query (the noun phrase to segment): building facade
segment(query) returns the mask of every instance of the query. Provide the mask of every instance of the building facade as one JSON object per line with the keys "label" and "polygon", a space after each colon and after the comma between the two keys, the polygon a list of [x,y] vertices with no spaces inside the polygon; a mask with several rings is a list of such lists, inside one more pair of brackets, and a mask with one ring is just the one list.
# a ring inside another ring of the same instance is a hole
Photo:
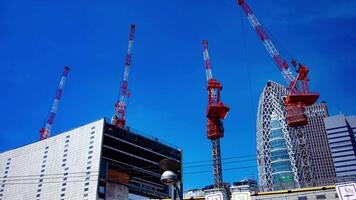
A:
{"label": "building facade", "polygon": [[332,159],[330,146],[328,144],[328,139],[324,123],[324,118],[328,117],[328,111],[326,103],[319,103],[307,107],[305,111],[308,117],[308,124],[304,126],[306,141],[308,145],[309,149],[308,151],[310,156],[311,161],[311,165],[313,180],[313,186],[323,186],[334,185],[335,183],[336,176],[334,164]]}
{"label": "building facade", "polygon": [[351,180],[356,181],[356,116],[345,116],[341,114],[340,115],[330,116],[324,120],[330,147],[338,181],[342,182]]}
{"label": "building facade", "polygon": [[[0,153],[0,173],[1,177],[0,188],[0,200],[15,199],[32,199],[37,200],[44,199],[75,200],[79,199],[94,200],[128,199],[130,194],[139,195],[142,199],[151,198],[162,198],[169,197],[169,188],[159,181],[163,172],[159,167],[159,161],[163,159],[173,159],[181,163],[181,150],[164,144],[155,139],[151,139],[138,134],[134,130],[117,128],[102,119],[44,140],[33,143],[16,149]],[[181,168],[176,172],[181,181]]]}
{"label": "building facade", "polygon": [[[295,128],[288,127],[286,118],[285,107],[283,103],[283,97],[288,94],[288,90],[283,86],[270,80],[265,87],[260,97],[257,115],[257,126],[256,130],[258,171],[260,191],[267,191],[326,185],[332,184],[336,174],[333,170],[333,165],[330,154],[330,149],[327,148],[328,144],[323,122],[323,118],[328,115],[327,111],[326,104],[316,104],[306,108],[306,112],[308,119],[308,125]],[[318,163],[313,161],[318,159]]]}

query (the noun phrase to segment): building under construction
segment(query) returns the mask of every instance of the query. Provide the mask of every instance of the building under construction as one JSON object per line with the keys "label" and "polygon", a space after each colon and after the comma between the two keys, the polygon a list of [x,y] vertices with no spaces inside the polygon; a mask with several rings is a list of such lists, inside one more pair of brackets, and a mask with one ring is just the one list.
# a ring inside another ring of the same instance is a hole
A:
{"label": "building under construction", "polygon": [[[171,159],[181,163],[182,152],[180,149],[163,144],[156,139],[152,139],[140,135],[128,128],[120,128],[110,124],[101,119],[97,121],[49,138],[9,151],[0,154],[0,173],[1,177],[0,192],[0,199],[79,199],[107,199],[128,199],[129,194],[139,195],[143,198],[162,198],[169,197],[169,187],[160,182],[162,171],[159,166],[159,162],[164,159]],[[180,181],[182,176],[181,167],[177,172]]]}

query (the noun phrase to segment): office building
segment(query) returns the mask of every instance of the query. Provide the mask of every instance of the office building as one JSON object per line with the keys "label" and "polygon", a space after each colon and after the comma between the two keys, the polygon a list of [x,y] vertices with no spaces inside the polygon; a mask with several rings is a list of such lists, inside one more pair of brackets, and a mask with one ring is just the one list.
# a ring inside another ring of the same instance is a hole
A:
{"label": "office building", "polygon": [[306,107],[306,112],[308,119],[308,124],[304,126],[305,133],[307,145],[309,147],[308,154],[310,155],[312,172],[313,182],[312,186],[326,186],[335,184],[336,175],[334,165],[331,154],[330,148],[328,144],[328,139],[324,123],[324,118],[328,117],[328,111],[326,103],[319,103]]}
{"label": "office building", "polygon": [[257,156],[260,191],[267,191],[326,185],[332,184],[335,178],[335,174],[332,163],[325,130],[324,127],[323,118],[327,116],[327,111],[326,104],[322,103],[313,105],[306,108],[306,112],[308,119],[308,124],[301,127],[292,128],[287,125],[285,106],[282,98],[288,94],[288,90],[284,86],[269,80],[260,97],[257,115],[256,135],[257,145]]}
{"label": "office building", "polygon": [[340,115],[330,116],[324,120],[328,138],[329,143],[331,150],[332,157],[334,164],[338,181],[340,182],[354,180],[352,181],[356,181],[356,116],[345,116],[341,114]]}
{"label": "office building", "polygon": [[[169,158],[181,162],[181,150],[162,143],[157,140],[145,137],[130,129],[117,128],[101,119],[97,121],[49,138],[12,150],[0,153],[0,174],[2,178],[0,185],[0,200],[15,199],[44,199],[73,200],[82,199],[86,200],[117,199],[127,199],[130,194],[142,197],[142,199],[151,198],[162,198],[169,197],[169,188],[160,182],[160,177],[163,171],[159,167],[160,160]],[[176,172],[181,181],[181,168]]]}

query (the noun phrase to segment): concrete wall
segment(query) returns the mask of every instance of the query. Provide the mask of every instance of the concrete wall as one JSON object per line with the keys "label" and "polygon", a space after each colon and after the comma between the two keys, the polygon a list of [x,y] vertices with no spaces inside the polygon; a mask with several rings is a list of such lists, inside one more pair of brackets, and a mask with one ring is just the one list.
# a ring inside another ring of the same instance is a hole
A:
{"label": "concrete wall", "polygon": [[96,199],[99,166],[104,120],[97,121],[41,141],[9,151],[0,154],[0,200],[11,199],[11,200],[24,199],[64,199],[68,200],[87,199]]}

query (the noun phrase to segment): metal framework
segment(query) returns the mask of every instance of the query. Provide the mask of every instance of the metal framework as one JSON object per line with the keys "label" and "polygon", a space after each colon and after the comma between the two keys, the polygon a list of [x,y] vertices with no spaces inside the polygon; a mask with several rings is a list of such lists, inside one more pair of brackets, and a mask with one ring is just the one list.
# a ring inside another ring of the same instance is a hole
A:
{"label": "metal framework", "polygon": [[297,166],[297,159],[295,153],[295,149],[293,145],[293,138],[291,134],[286,120],[284,106],[282,102],[281,97],[288,93],[287,89],[280,85],[271,81],[269,81],[262,94],[260,98],[257,115],[257,154],[258,164],[259,184],[262,191],[271,191],[276,183],[273,179],[273,175],[272,168],[270,141],[271,131],[271,125],[272,117],[275,117],[279,123],[283,136],[290,164],[291,171],[293,175],[295,187],[300,187],[299,176]]}
{"label": "metal framework", "polygon": [[57,88],[55,97],[53,101],[49,115],[46,121],[44,126],[40,129],[40,140],[43,140],[48,138],[51,132],[51,131],[53,124],[58,108],[61,98],[65,84],[69,70],[69,67],[65,66],[63,71],[59,85]]}
{"label": "metal framework", "polygon": [[126,118],[125,116],[126,112],[126,97],[129,97],[128,86],[129,71],[131,64],[131,60],[133,48],[134,37],[135,25],[131,23],[130,32],[128,46],[127,52],[125,60],[123,78],[121,83],[119,100],[116,102],[115,107],[115,113],[112,118],[112,124],[117,126],[119,127],[123,127],[125,126]]}
{"label": "metal framework", "polygon": [[208,42],[204,39],[202,43],[203,47],[203,53],[206,72],[206,76],[208,84],[207,86],[208,94],[208,104],[206,116],[207,116],[207,138],[212,141],[212,149],[213,165],[214,185],[215,189],[223,189],[222,170],[221,163],[220,144],[220,140],[224,135],[224,130],[222,121],[226,116],[229,110],[229,107],[221,102],[220,93],[222,89],[222,86],[219,81],[215,80],[213,77],[210,59],[208,49]]}
{"label": "metal framework", "polygon": [[[290,127],[288,126],[286,114],[286,107],[283,102],[283,96],[289,93],[288,89],[277,83],[269,81],[261,95],[258,108],[257,119],[257,151],[258,165],[259,183],[262,191],[271,191],[276,188],[285,189],[316,186],[315,185],[314,177],[311,153],[312,145],[318,145],[307,142],[307,134],[316,134],[312,132],[317,130],[306,129],[310,126]],[[289,173],[293,175],[294,185],[284,185],[283,181],[278,181],[275,177],[282,173],[287,173],[287,171],[279,171],[272,165],[286,160],[290,164]],[[276,148],[273,144],[272,145],[274,138],[273,132],[277,130],[282,132],[283,138],[280,138],[284,146]],[[285,150],[287,158],[280,155],[274,158],[274,151],[280,151]],[[319,108],[315,106],[308,108],[309,112],[313,109],[317,109]],[[274,124],[272,126],[273,121],[278,122],[277,129]]]}

